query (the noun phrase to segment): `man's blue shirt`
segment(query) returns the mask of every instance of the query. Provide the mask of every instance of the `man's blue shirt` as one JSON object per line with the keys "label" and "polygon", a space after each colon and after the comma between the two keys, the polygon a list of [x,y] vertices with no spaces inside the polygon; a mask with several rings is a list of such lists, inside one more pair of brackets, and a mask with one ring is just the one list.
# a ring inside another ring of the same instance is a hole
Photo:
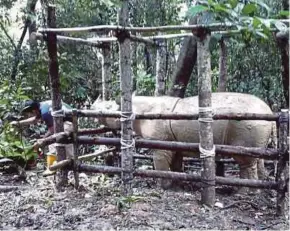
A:
{"label": "man's blue shirt", "polygon": [[[41,118],[45,123],[47,126],[48,127],[52,127],[53,125],[53,116],[51,115],[52,107],[52,100],[48,100],[46,101],[40,102],[40,106]],[[72,109],[72,107],[67,104],[63,102],[62,103],[62,108],[63,110],[68,109]]]}

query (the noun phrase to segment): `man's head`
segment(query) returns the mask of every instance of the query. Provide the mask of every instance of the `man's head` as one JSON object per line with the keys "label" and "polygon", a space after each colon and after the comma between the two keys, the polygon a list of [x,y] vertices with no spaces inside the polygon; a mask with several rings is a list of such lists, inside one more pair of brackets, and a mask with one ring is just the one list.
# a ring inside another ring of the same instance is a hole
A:
{"label": "man's head", "polygon": [[29,117],[35,116],[38,117],[40,116],[40,103],[38,101],[34,100],[29,100],[25,101],[23,109],[22,108],[21,114]]}

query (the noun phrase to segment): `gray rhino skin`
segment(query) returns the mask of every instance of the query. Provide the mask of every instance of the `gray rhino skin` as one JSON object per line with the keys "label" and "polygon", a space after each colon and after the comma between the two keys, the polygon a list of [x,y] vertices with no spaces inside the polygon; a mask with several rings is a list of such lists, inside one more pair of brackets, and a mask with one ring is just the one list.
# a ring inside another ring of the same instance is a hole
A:
{"label": "gray rhino skin", "polygon": [[[213,123],[213,128],[214,144],[220,144],[251,147],[266,147],[270,137],[273,126],[276,126],[274,122],[259,120],[246,120],[242,121],[228,120],[215,120]],[[199,122],[196,120],[133,120],[133,128],[137,135],[147,139],[199,143]],[[180,98],[165,96],[156,97],[140,96],[132,96],[132,109],[134,113],[183,113],[194,114],[198,113],[198,96],[184,98]],[[270,107],[263,101],[255,96],[247,94],[239,93],[222,92],[220,93],[212,93],[212,105],[214,112],[223,113],[259,113],[272,114]],[[155,150],[153,153],[154,166],[156,170],[167,170],[178,171],[182,162],[182,156],[199,156],[199,153],[187,152],[177,153],[173,151],[163,150]],[[264,170],[264,162],[261,158],[259,161],[255,158],[239,156],[235,158],[240,167],[240,178],[254,179],[258,179],[258,171],[260,171],[259,178],[263,178]],[[111,110],[115,111],[120,110],[120,106],[114,101],[104,101],[96,100],[90,109],[97,110]],[[99,123],[115,129],[119,129],[121,125],[119,119],[109,118],[100,118]]]}

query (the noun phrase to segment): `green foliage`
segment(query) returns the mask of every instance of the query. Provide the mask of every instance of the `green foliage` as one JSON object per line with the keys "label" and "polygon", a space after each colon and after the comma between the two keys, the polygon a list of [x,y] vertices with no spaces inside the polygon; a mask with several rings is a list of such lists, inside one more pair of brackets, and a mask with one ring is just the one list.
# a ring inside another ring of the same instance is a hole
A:
{"label": "green foliage", "polygon": [[144,200],[144,197],[139,196],[135,196],[134,195],[130,196],[117,198],[116,202],[117,206],[117,207],[119,211],[124,208],[130,208],[131,204],[137,202],[141,200]]}
{"label": "green foliage", "polygon": [[137,89],[137,94],[144,95],[154,95],[155,83],[155,77],[150,74],[149,74],[145,71],[141,69],[140,69],[138,70],[137,71],[136,81]]}
{"label": "green foliage", "polygon": [[0,158],[6,157],[14,159],[24,159],[25,161],[36,158],[36,154],[33,149],[30,143],[22,136],[22,132],[18,129],[11,127],[10,122],[4,118],[12,112],[16,112],[17,110],[21,106],[20,102],[27,99],[24,91],[21,86],[16,86],[11,84],[10,85],[8,81],[4,81],[0,88],[0,95],[3,97],[0,100],[0,117],[3,123],[0,132]]}
{"label": "green foliage", "polygon": [[275,16],[272,12],[269,6],[261,0],[249,0],[246,4],[241,2],[237,0],[225,0],[221,1],[217,0],[210,0],[208,1],[199,1],[200,4],[194,6],[189,9],[189,14],[192,16],[196,15],[197,13],[208,12],[212,13],[217,21],[224,22],[229,22],[234,24],[241,32],[243,39],[248,42],[254,39],[259,39],[262,41],[268,40],[271,35],[271,29],[273,29],[273,26],[280,31],[287,29],[284,23],[282,23],[274,19],[269,19]]}

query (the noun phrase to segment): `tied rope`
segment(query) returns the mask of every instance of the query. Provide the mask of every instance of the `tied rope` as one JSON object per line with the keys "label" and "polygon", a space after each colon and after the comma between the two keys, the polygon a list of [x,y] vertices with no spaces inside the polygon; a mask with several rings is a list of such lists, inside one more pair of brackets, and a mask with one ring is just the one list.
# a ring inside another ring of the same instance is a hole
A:
{"label": "tied rope", "polygon": [[[54,117],[65,117],[65,111],[63,109],[59,109],[61,110],[51,111],[51,115]],[[55,147],[64,147],[67,145],[60,143],[56,143],[58,142],[54,143]]]}
{"label": "tied rope", "polygon": [[[122,138],[121,139],[120,141],[121,145],[121,150],[123,150],[133,148],[135,147],[135,140],[132,136],[132,140],[126,140]],[[135,114],[131,112],[122,112],[121,110],[121,116],[120,121],[123,122],[135,120]]]}
{"label": "tied rope", "polygon": [[54,117],[64,117],[65,115],[65,113],[63,109],[59,110],[53,111],[51,111],[51,115]]}
{"label": "tied rope", "polygon": [[[212,107],[199,107],[199,114],[209,112],[213,115],[209,118],[200,118],[200,116],[199,115],[198,121],[202,123],[213,123],[213,118],[212,118],[214,114]],[[201,145],[201,143],[199,143],[199,146],[200,158],[214,157],[215,155],[215,145],[212,146],[214,147],[210,150],[204,149]]]}

